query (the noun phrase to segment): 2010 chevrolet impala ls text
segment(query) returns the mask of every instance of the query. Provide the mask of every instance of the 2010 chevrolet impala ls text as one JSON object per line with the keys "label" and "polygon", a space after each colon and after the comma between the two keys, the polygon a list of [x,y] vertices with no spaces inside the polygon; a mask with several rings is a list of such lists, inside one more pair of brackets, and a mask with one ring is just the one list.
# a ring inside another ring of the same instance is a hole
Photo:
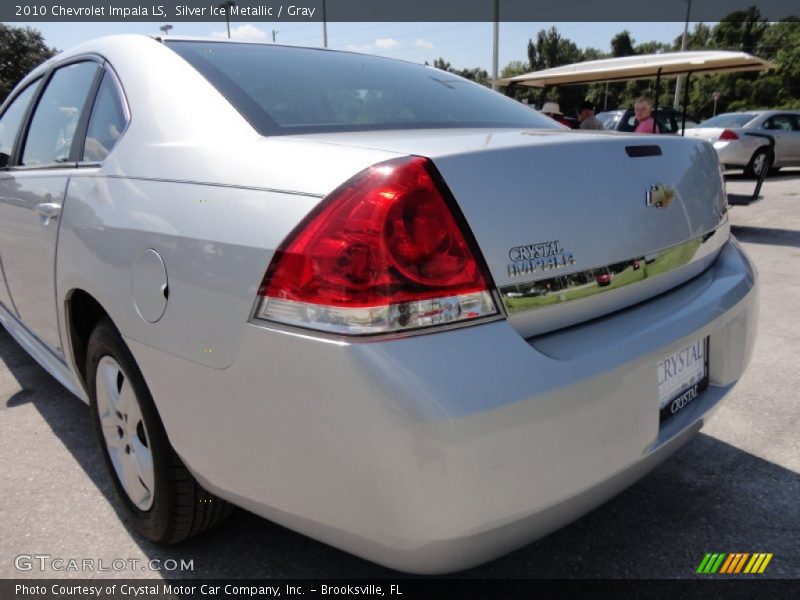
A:
{"label": "2010 chevrolet impala ls text", "polygon": [[233,504],[375,562],[414,572],[442,572],[468,567],[515,549],[573,520],[635,481],[699,430],[741,376],[752,353],[756,326],[756,277],[752,266],[730,232],[724,187],[715,151],[707,141],[671,137],[573,133],[520,103],[438,69],[354,53],[218,41],[115,36],[77,46],[35,69],[11,94],[0,114],[0,321],[55,378],[89,404],[110,476],[130,522],[141,535],[163,544],[180,541],[217,523]]}

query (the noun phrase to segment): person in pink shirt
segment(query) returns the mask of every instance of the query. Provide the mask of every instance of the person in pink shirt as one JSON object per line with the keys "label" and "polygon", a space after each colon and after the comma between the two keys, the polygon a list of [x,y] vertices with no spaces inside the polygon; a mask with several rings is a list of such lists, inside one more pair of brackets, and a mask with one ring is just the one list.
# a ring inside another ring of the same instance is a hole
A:
{"label": "person in pink shirt", "polygon": [[634,107],[635,117],[638,123],[633,131],[636,133],[646,133],[644,134],[660,133],[658,126],[654,124],[654,120],[651,115],[652,111],[652,103],[649,97],[641,96],[635,103]]}

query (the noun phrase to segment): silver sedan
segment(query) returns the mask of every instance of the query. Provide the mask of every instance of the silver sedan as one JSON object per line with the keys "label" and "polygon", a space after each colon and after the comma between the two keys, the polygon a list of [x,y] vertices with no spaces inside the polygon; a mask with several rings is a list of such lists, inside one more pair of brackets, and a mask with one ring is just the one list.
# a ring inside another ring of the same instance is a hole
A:
{"label": "silver sedan", "polygon": [[451,74],[428,67],[353,53],[218,41],[120,36],[91,41],[56,56],[25,78],[0,108],[0,323],[61,383],[90,405],[100,447],[124,513],[141,536],[160,543],[176,543],[217,523],[236,505],[370,560],[413,572],[442,572],[468,567],[515,549],[571,521],[631,484],[698,432],[740,378],[753,351],[757,311],[755,271],[731,233],[719,162],[709,142],[665,136],[591,135],[568,131],[516,102]]}
{"label": "silver sedan", "polygon": [[[768,163],[768,158],[774,159],[770,168],[775,169],[800,166],[800,111],[780,110],[770,110],[720,114],[701,123],[695,128],[686,130],[686,136],[707,140],[713,144],[721,163],[727,167],[743,168],[748,175],[758,177]],[[771,150],[767,135],[774,140],[774,150]]]}

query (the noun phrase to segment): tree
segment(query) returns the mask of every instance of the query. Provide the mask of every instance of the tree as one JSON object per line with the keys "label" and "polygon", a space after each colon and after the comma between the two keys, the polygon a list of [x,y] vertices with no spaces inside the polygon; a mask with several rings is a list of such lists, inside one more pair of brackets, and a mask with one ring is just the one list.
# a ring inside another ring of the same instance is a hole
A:
{"label": "tree", "polygon": [[511,61],[502,69],[501,74],[501,78],[507,78],[527,73],[530,71],[529,65],[528,65],[522,61]]}
{"label": "tree", "polygon": [[762,74],[753,81],[752,95],[750,99],[752,106],[757,107],[767,106],[794,109],[800,108],[800,17],[790,17],[779,22],[770,24],[765,30],[755,49],[757,55],[774,62],[777,68]]}
{"label": "tree", "polygon": [[726,16],[713,30],[713,40],[716,47],[729,50],[737,50],[752,54],[768,27],[766,20],[761,18],[760,13],[756,7],[752,6],[746,10],[734,12]]}
{"label": "tree", "polygon": [[[562,36],[554,26],[547,30],[540,30],[537,34],[537,40],[534,47],[532,40],[529,39],[528,56],[532,69],[540,70],[573,63],[580,60],[581,54],[576,45],[570,40]],[[535,65],[531,60],[535,60]]]}
{"label": "tree", "polygon": [[590,61],[602,59],[608,57],[608,54],[600,50],[595,48],[590,47],[582,50],[581,55],[581,61]]}
{"label": "tree", "polygon": [[689,112],[701,118],[710,117],[713,111],[713,94],[719,91],[720,97],[716,112],[722,112],[763,108],[800,108],[800,19],[792,17],[776,23],[765,23],[756,9],[731,13],[710,30],[706,27],[696,27],[687,45],[691,49],[711,47],[727,50],[743,50],[776,63],[776,69],[763,72],[720,74],[693,78],[689,98]]}
{"label": "tree", "polygon": [[484,69],[479,67],[458,69],[454,68],[451,63],[440,57],[434,60],[433,67],[459,76],[490,88],[491,84],[488,72]]}
{"label": "tree", "polygon": [[[702,23],[698,23],[693,30],[687,33],[686,51],[708,49],[713,47],[711,36],[711,29],[706,25]],[[682,44],[682,34],[675,38],[673,45],[673,50],[680,51]]]}
{"label": "tree", "polygon": [[[528,66],[522,72],[541,70],[574,63],[583,60],[583,55],[575,43],[561,35],[554,26],[547,30],[539,30],[536,37],[536,41],[529,39],[527,47]],[[548,98],[563,104],[562,109],[571,113],[573,108],[582,100],[585,90],[585,86],[563,86],[556,91],[548,91]],[[541,100],[541,94],[529,89],[524,91],[519,89],[512,92],[517,99],[528,98],[530,102],[538,104]]]}
{"label": "tree", "polygon": [[645,42],[636,45],[635,50],[636,54],[655,54],[663,52],[668,52],[672,50],[671,44],[654,41],[650,41],[649,42]]}
{"label": "tree", "polygon": [[[524,86],[514,86],[505,89],[505,94],[519,101],[526,101],[531,104],[535,104],[537,96],[537,89]],[[501,71],[501,78],[508,78],[527,73],[531,71],[530,65],[525,62],[517,60],[509,62]]]}
{"label": "tree", "polygon": [[628,30],[624,30],[613,37],[611,41],[612,57],[623,57],[632,55],[636,53],[633,47],[633,41]]}
{"label": "tree", "polygon": [[527,46],[528,70],[535,70],[539,63],[538,58],[538,54],[536,49],[536,45],[534,44],[532,39],[529,39]]}
{"label": "tree", "polygon": [[451,68],[451,64],[440,57],[440,58],[435,59],[433,63],[433,67],[441,70],[449,72]]}
{"label": "tree", "polygon": [[460,76],[485,86],[490,86],[490,81],[488,72],[484,68],[474,67],[475,68],[451,69],[452,72]]}
{"label": "tree", "polygon": [[22,28],[0,24],[0,99],[4,100],[18,82],[33,68],[55,54],[56,50],[47,46],[40,32],[30,28]]}

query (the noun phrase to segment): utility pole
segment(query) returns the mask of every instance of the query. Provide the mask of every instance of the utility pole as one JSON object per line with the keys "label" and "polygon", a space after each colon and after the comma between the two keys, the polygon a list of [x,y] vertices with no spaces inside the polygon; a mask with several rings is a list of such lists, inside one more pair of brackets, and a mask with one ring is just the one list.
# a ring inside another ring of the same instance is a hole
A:
{"label": "utility pole", "polygon": [[328,48],[327,26],[326,9],[326,0],[322,0],[322,17],[323,39],[323,47]]}
{"label": "utility pole", "polygon": [[493,48],[492,71],[492,89],[496,91],[500,88],[497,82],[498,78],[498,62],[499,40],[499,0],[494,0],[494,13],[493,36]]}
{"label": "utility pole", "polygon": [[173,26],[170,24],[163,24],[159,29],[165,34],[163,35],[168,35],[169,31],[173,29]]}
{"label": "utility pole", "polygon": [[225,17],[226,22],[227,36],[229,40],[231,37],[229,17],[230,9],[237,4],[232,0],[228,0],[218,5],[218,8],[223,10]]}
{"label": "utility pole", "polygon": [[[687,2],[687,8],[685,22],[685,26],[682,38],[681,51],[685,51],[686,47],[691,5],[691,0],[683,0]],[[678,75],[676,82],[676,86],[674,100],[674,108],[677,109],[680,107],[681,90],[682,82],[682,76]]]}

